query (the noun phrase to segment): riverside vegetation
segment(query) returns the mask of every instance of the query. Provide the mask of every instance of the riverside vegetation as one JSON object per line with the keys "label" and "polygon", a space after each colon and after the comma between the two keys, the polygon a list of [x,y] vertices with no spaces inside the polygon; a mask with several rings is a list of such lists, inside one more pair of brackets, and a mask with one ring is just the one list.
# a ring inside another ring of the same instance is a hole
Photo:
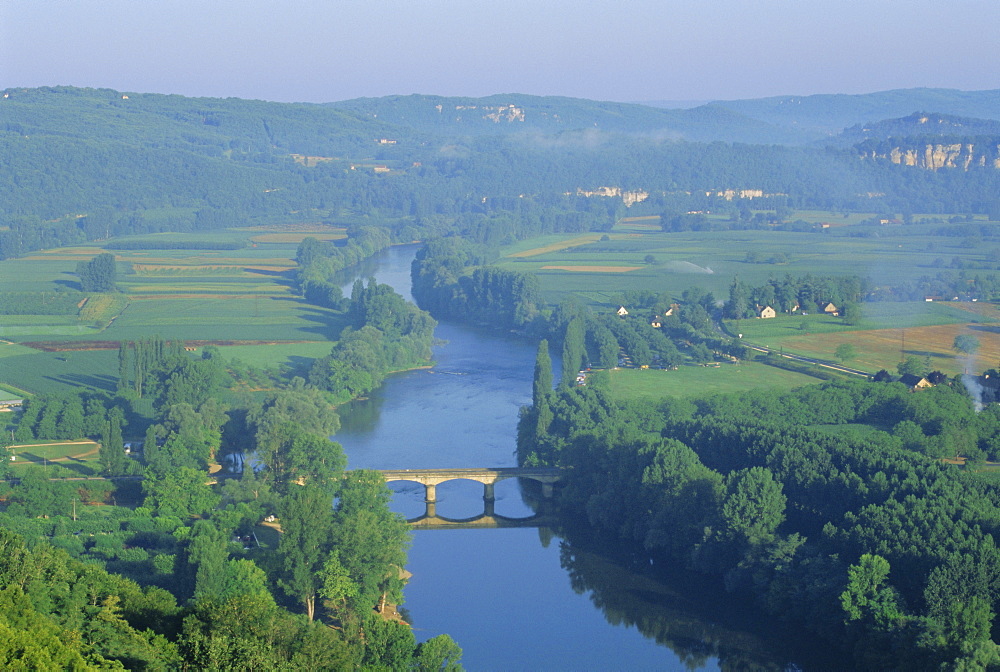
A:
{"label": "riverside vegetation", "polygon": [[[933,137],[917,118],[872,126],[885,137],[858,139],[856,128],[817,148],[818,117],[783,124],[766,102],[721,104],[681,112],[522,96],[528,122],[460,123],[430,110],[470,102],[417,96],[321,106],[201,99],[58,87],[5,92],[0,143],[0,246],[5,383],[33,394],[3,440],[17,442],[2,521],[4,657],[69,667],[209,667],[452,669],[461,652],[445,635],[416,645],[411,630],[374,612],[399,601],[407,535],[375,474],[345,471],[332,404],[372,390],[391,371],[426,364],[435,321],[377,282],[359,282],[343,297],[336,273],[395,242],[426,241],[413,270],[415,298],[433,314],[477,322],[560,344],[564,371],[555,391],[540,351],[533,405],[520,418],[518,452],[523,462],[573,466],[561,502],[592,525],[646,545],[648,552],[710,574],[851,650],[859,668],[996,665],[995,486],[989,475],[942,465],[939,457],[996,458],[996,406],[979,413],[956,384],[910,395],[897,383],[832,381],[792,391],[645,402],[612,397],[598,373],[575,387],[577,371],[589,365],[675,366],[754,357],[746,345],[718,328],[721,318],[745,320],[754,302],[814,312],[820,301],[838,302],[849,313],[843,321],[797,321],[837,334],[877,323],[872,299],[920,301],[928,295],[990,302],[998,298],[999,171],[985,154],[968,165],[894,163],[896,153],[956,142],[986,147],[992,125],[969,123],[977,138]],[[889,97],[939,105],[942,112],[1000,118],[995,94]],[[286,366],[280,373],[224,358],[225,343],[253,338],[301,355],[253,355]],[[100,453],[35,466],[31,446],[72,437],[99,440]],[[208,470],[227,455],[256,455],[263,467],[212,484]],[[80,487],[48,478],[72,473],[115,476]],[[837,102],[837,124],[861,123],[856,110]],[[142,459],[125,454],[126,438],[144,437]],[[964,317],[926,306],[921,312],[957,325]],[[993,314],[965,311],[988,337]],[[639,314],[623,321],[606,314],[620,302]],[[273,513],[282,532],[258,524]],[[874,94],[887,113],[908,115]],[[686,137],[664,143],[664,128]]]}

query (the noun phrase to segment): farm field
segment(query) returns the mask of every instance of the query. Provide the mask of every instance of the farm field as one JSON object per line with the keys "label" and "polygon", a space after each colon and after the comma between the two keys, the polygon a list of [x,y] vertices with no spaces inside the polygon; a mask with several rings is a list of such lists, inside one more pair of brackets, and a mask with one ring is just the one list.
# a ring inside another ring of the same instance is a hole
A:
{"label": "farm field", "polygon": [[725,363],[718,367],[707,367],[691,365],[668,371],[653,369],[646,370],[625,368],[610,370],[610,388],[613,395],[619,399],[678,397],[698,397],[718,393],[736,392],[765,387],[779,389],[789,389],[822,382],[817,378],[753,362],[745,362],[740,364]]}
{"label": "farm field", "polygon": [[[96,295],[75,315],[0,315],[0,351],[0,380],[33,393],[54,391],[70,386],[87,386],[113,391],[117,372],[117,353],[113,350],[45,352],[11,343],[62,341],[119,341],[153,337],[191,341],[241,341],[273,344],[236,346],[240,352],[227,353],[257,367],[301,366],[303,358],[329,354],[329,339],[341,331],[346,322],[340,313],[308,304],[293,292],[296,246],[307,236],[331,241],[345,237],[344,228],[298,224],[286,226],[244,228],[200,233],[155,234],[108,241],[106,248],[95,245],[75,246],[37,252],[27,257],[0,262],[0,280],[8,291],[19,292],[77,291],[76,265],[109,250],[117,257],[119,295]],[[274,342],[296,342],[291,346],[276,348]],[[227,246],[239,249],[212,249]]]}
{"label": "farm field", "polygon": [[[768,344],[796,354],[835,361],[834,351],[843,342],[854,346],[858,356],[845,363],[851,367],[874,372],[883,368],[894,373],[897,363],[907,356],[928,357],[932,368],[950,375],[969,372],[978,373],[987,368],[997,367],[1000,362],[1000,326],[952,324],[939,326],[845,332],[837,337],[826,334],[815,334],[788,337]],[[979,339],[981,346],[973,357],[959,357],[952,348],[955,337],[961,334],[970,334]]]}
{"label": "farm field", "polygon": [[10,463],[13,477],[19,476],[31,465],[44,466],[50,478],[83,477],[97,476],[102,471],[99,462],[99,443],[87,440],[61,442],[57,441],[48,442],[40,441],[29,444],[11,446],[9,450],[14,459]]}
{"label": "farm field", "polygon": [[[997,265],[990,250],[1000,244],[973,244],[959,236],[934,235],[943,223],[880,227],[855,225],[860,216],[848,219],[846,224],[821,231],[801,232],[771,230],[662,232],[646,218],[624,219],[605,238],[587,242],[578,234],[542,237],[507,247],[499,264],[506,268],[536,273],[541,281],[544,299],[555,304],[572,295],[597,310],[619,304],[622,291],[642,289],[669,293],[677,299],[688,287],[701,286],[723,299],[735,275],[749,286],[765,283],[769,277],[790,275],[857,275],[869,278],[874,285],[903,282],[950,271],[948,266],[958,261],[970,276],[978,272],[995,272]],[[755,253],[759,259],[786,258],[784,263],[748,263],[747,253]],[[812,211],[803,213],[819,221],[843,216]],[[636,269],[616,273],[605,270],[609,267]],[[1000,236],[1000,222],[988,224],[996,227]],[[654,257],[652,264],[646,262],[647,255]]]}
{"label": "farm field", "polygon": [[[729,331],[742,334],[746,341],[804,356],[836,361],[834,352],[838,346],[845,343],[853,346],[858,356],[845,363],[851,367],[874,372],[882,368],[894,372],[897,363],[907,356],[929,357],[932,367],[950,375],[997,366],[1000,361],[1000,312],[995,305],[986,303],[978,304],[908,302],[863,304],[864,319],[858,326],[845,325],[839,318],[822,315],[798,316],[780,315],[774,319],[727,321]],[[962,334],[974,335],[982,346],[973,358],[958,357],[952,347],[955,337]]]}

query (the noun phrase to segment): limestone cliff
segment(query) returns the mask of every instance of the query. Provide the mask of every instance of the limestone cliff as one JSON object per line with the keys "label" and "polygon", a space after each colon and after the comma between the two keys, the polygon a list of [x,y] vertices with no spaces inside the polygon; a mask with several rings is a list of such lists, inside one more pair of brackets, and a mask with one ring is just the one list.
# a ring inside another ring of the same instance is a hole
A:
{"label": "limestone cliff", "polygon": [[898,144],[884,143],[882,147],[863,147],[862,158],[873,160],[887,160],[893,164],[923,168],[928,170],[955,169],[969,170],[976,167],[989,167],[1000,170],[1000,141],[971,142],[902,142]]}

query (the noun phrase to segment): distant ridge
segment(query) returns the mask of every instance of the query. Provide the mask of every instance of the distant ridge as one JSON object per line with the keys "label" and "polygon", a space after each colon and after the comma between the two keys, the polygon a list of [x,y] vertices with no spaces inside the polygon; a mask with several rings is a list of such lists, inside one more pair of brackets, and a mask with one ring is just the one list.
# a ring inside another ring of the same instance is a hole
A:
{"label": "distant ridge", "polygon": [[954,89],[914,88],[893,90],[864,94],[821,94],[806,96],[782,96],[757,99],[711,102],[708,107],[723,108],[777,127],[794,127],[817,137],[832,136],[851,126],[907,116],[919,110],[943,114],[1000,121],[1000,90],[964,91]]}

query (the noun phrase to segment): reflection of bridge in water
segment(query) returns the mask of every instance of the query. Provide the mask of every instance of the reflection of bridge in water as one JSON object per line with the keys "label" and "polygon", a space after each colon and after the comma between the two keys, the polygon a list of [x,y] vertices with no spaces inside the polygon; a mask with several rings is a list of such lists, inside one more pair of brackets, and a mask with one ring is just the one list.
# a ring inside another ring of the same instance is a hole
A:
{"label": "reflection of bridge in water", "polygon": [[[421,516],[406,521],[416,528],[482,528],[539,527],[551,523],[552,517],[542,513],[523,518],[513,518],[496,514],[494,510],[495,504],[495,483],[512,478],[522,478],[536,481],[541,484],[543,497],[551,498],[554,484],[562,479],[562,470],[558,468],[542,467],[512,468],[449,469],[380,470],[386,482],[409,481],[422,484],[425,488],[425,513]],[[470,480],[482,483],[484,487],[484,513],[473,517],[458,519],[438,516],[436,512],[436,486],[452,480]]]}

